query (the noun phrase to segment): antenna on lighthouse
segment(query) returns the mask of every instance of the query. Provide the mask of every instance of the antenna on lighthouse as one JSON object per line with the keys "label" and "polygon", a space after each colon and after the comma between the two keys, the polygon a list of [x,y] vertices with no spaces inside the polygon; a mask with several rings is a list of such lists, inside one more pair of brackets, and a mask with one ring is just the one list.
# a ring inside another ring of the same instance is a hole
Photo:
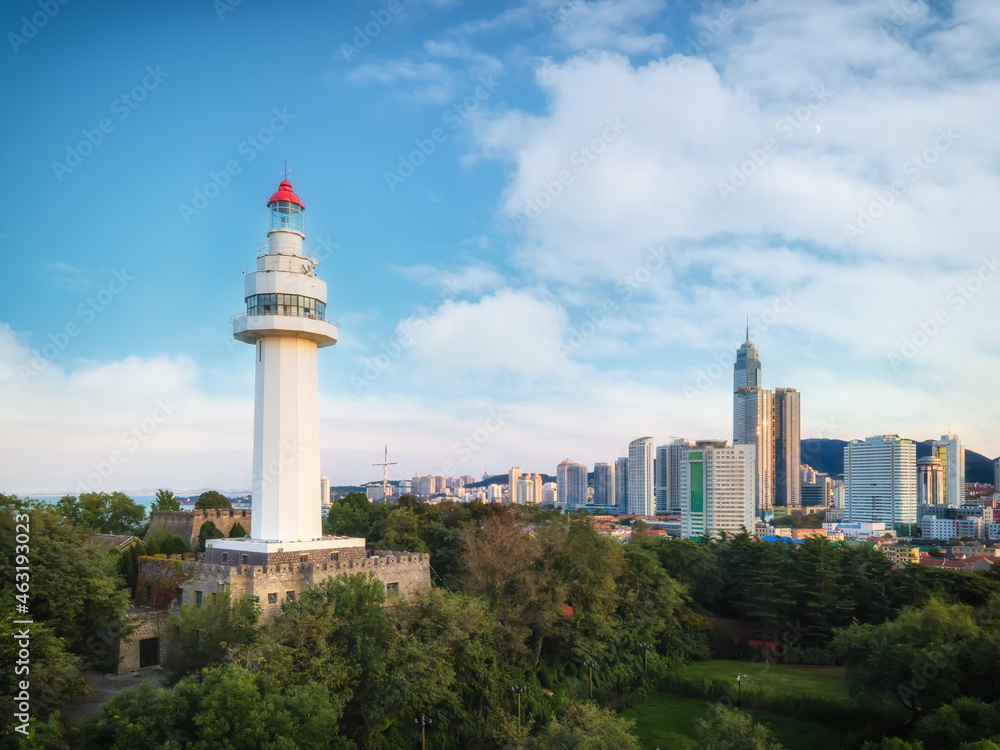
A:
{"label": "antenna on lighthouse", "polygon": [[390,465],[396,465],[398,462],[388,462],[387,443],[385,444],[384,461],[380,463],[373,463],[372,466],[382,466],[384,470],[383,485],[383,496],[382,501],[387,503],[388,494],[388,490],[387,467]]}

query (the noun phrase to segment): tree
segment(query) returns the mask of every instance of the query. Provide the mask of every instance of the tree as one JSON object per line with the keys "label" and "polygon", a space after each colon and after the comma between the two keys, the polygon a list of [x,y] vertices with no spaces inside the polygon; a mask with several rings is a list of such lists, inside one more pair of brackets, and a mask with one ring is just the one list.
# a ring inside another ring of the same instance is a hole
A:
{"label": "tree", "polygon": [[173,689],[156,688],[150,680],[126,690],[107,704],[97,720],[83,725],[82,738],[85,747],[118,747],[139,750],[157,750],[161,748],[183,748],[187,750],[212,750],[219,747],[268,748],[274,750],[346,750],[353,745],[340,735],[339,726],[345,699],[310,681],[284,692],[264,674],[253,674],[243,667],[229,664],[185,678]]}
{"label": "tree", "polygon": [[176,682],[186,675],[221,662],[226,658],[229,649],[253,643],[257,636],[257,624],[260,612],[259,605],[247,597],[239,596],[233,601],[227,591],[216,595],[208,595],[199,607],[196,602],[184,603],[179,616],[173,614],[167,622],[168,657],[165,666],[165,671],[171,681]]}
{"label": "tree", "polygon": [[210,520],[206,520],[202,524],[199,531],[199,537],[198,552],[204,552],[206,548],[206,539],[216,539],[225,537],[224,533]]}
{"label": "tree", "polygon": [[[62,708],[75,696],[86,693],[88,689],[82,676],[83,660],[69,652],[66,641],[56,636],[51,627],[37,621],[30,628],[30,675],[17,675],[15,671],[20,647],[15,637],[24,627],[13,623],[14,619],[20,619],[16,614],[13,590],[5,588],[0,595],[0,661],[7,667],[0,671],[0,705],[3,709],[3,722],[0,727],[6,727],[13,717],[15,698],[19,690],[18,683],[22,680],[29,680],[33,721],[47,718],[52,711]],[[7,728],[6,735],[14,730]]]}
{"label": "tree", "polygon": [[964,694],[974,696],[992,687],[994,680],[983,680],[982,665],[996,658],[996,639],[984,639],[971,608],[963,605],[947,605],[932,596],[924,607],[906,607],[895,620],[876,625],[855,623],[840,632],[834,640],[834,649],[847,667],[848,686],[852,694],[878,701],[885,699],[896,701],[915,715],[931,710]]}
{"label": "tree", "polygon": [[159,489],[156,493],[155,499],[151,507],[151,511],[180,511],[180,506],[179,502],[171,490],[163,489]]}
{"label": "tree", "polygon": [[241,538],[247,536],[247,533],[241,523],[237,521],[233,525],[230,531],[229,538]]}
{"label": "tree", "polygon": [[750,714],[738,709],[727,708],[720,704],[715,704],[709,709],[708,716],[695,722],[701,741],[700,747],[704,750],[784,750],[783,746],[774,739],[772,733],[765,725],[755,722]]}
{"label": "tree", "polygon": [[547,750],[551,748],[563,748],[567,750],[638,750],[642,747],[636,737],[630,733],[635,722],[617,717],[612,711],[589,704],[572,704],[561,717],[552,719],[538,735],[527,738],[518,745],[519,750]]}
{"label": "tree", "polygon": [[[105,551],[90,544],[91,531],[81,525],[68,523],[58,514],[44,509],[29,512],[31,566],[29,619],[46,624],[57,637],[64,639],[68,650],[84,658],[88,665],[98,668],[109,668],[112,662],[106,651],[106,645],[127,631],[123,617],[130,603],[129,593],[117,569],[117,560]],[[0,591],[14,590],[16,560],[13,554],[0,555]],[[15,515],[10,510],[0,510],[0,539],[15,540]]]}
{"label": "tree", "polygon": [[212,509],[232,509],[232,504],[230,500],[217,491],[213,490],[209,490],[200,494],[198,501],[195,504],[195,509],[209,510]]}
{"label": "tree", "polygon": [[140,535],[146,509],[121,492],[107,493],[90,492],[78,496],[65,496],[59,500],[56,506],[59,512],[66,518],[84,525],[95,533],[123,535]]}

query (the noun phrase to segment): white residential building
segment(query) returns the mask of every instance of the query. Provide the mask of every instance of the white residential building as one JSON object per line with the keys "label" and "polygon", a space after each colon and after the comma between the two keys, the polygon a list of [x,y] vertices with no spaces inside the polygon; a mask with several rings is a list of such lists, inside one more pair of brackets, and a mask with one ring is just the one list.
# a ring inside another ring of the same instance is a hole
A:
{"label": "white residential building", "polygon": [[845,518],[848,522],[865,521],[883,521],[892,528],[901,523],[912,524],[917,522],[916,446],[912,441],[900,439],[897,435],[882,435],[851,441],[844,448],[845,504]]}
{"label": "white residential building", "polygon": [[628,455],[627,498],[627,513],[648,516],[654,516],[656,510],[654,494],[654,450],[652,437],[643,437],[632,441],[629,445]]}

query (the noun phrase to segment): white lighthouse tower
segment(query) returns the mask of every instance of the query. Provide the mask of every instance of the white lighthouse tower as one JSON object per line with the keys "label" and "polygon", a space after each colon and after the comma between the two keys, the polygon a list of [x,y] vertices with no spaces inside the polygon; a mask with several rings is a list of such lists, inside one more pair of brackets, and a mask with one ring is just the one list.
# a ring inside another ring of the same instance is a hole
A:
{"label": "white lighthouse tower", "polygon": [[[256,271],[245,275],[246,314],[233,318],[233,337],[255,347],[255,402],[252,477],[252,510],[250,539],[238,547],[249,545],[261,551],[319,548],[322,544],[321,499],[316,490],[322,472],[320,466],[317,350],[337,343],[338,326],[326,319],[326,284],[315,275],[316,261],[308,256],[305,246],[304,204],[285,178],[267,203],[271,218],[266,242],[258,251]],[[209,544],[217,548],[235,546],[232,540],[219,540]]]}

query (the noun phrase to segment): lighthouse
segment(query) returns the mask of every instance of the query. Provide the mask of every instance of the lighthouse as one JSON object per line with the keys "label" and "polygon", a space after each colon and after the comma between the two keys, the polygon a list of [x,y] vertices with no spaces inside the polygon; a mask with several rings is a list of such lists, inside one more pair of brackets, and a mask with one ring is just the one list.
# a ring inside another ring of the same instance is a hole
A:
{"label": "lighthouse", "polygon": [[317,350],[337,344],[338,326],[326,318],[327,287],[316,275],[316,259],[309,256],[305,243],[305,206],[285,177],[267,202],[269,221],[265,242],[258,250],[255,271],[245,275],[244,294],[247,311],[233,318],[233,338],[254,346],[255,377],[251,541],[268,543],[315,542],[322,539],[321,504],[318,486],[322,472],[320,462]]}
{"label": "lighthouse", "polygon": [[[328,578],[359,573],[377,576],[393,595],[431,587],[427,555],[379,550],[367,555],[364,537],[322,536],[321,495],[328,497],[329,485],[320,468],[317,350],[337,343],[338,325],[326,319],[327,285],[316,276],[316,260],[310,257],[305,244],[305,208],[286,176],[268,201],[269,221],[265,243],[258,249],[255,272],[245,274],[245,311],[232,318],[234,339],[253,345],[255,379],[252,499],[249,537],[205,539],[205,552],[196,560],[181,563],[190,575],[181,583],[176,605],[201,606],[204,595],[248,596],[260,604],[265,621],[304,590]],[[247,515],[245,510],[199,510],[187,513],[155,512],[166,523],[188,522],[193,541],[210,519],[231,524]]]}

